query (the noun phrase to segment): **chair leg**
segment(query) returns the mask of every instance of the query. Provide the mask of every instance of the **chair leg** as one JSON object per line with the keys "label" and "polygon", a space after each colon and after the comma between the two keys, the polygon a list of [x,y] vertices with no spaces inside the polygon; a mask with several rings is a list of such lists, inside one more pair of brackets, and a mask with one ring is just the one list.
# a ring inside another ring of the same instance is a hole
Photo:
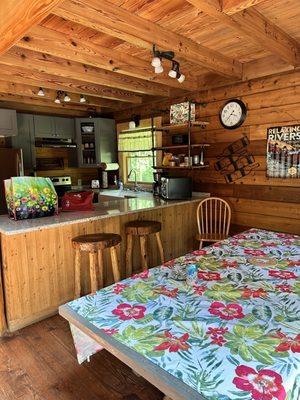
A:
{"label": "chair leg", "polygon": [[201,240],[200,239],[199,245],[199,249],[202,249],[203,245],[203,241]]}
{"label": "chair leg", "polygon": [[98,277],[99,287],[102,288],[103,288],[103,284],[104,284],[103,280],[104,270],[103,257],[102,250],[99,250],[98,253],[98,273],[99,279]]}
{"label": "chair leg", "polygon": [[111,258],[112,268],[114,279],[115,282],[119,282],[120,280],[120,274],[118,262],[117,250],[116,246],[112,247],[110,249]]}
{"label": "chair leg", "polygon": [[97,281],[97,270],[96,265],[97,267],[97,261],[96,257],[97,253],[93,252],[90,252],[89,254],[90,268],[90,273],[91,289],[91,293],[95,293],[96,292],[98,288]]}
{"label": "chair leg", "polygon": [[75,262],[74,281],[74,298],[76,299],[80,297],[81,291],[81,268],[80,263],[81,265],[81,258],[80,251],[81,250],[77,249],[75,251]]}
{"label": "chair leg", "polygon": [[164,251],[160,235],[160,232],[156,232],[158,233],[155,233],[157,243],[160,255],[160,260],[162,265],[164,262]]}
{"label": "chair leg", "polygon": [[142,266],[144,271],[148,269],[148,261],[146,245],[146,236],[141,236],[139,237],[140,241],[141,253],[141,258]]}
{"label": "chair leg", "polygon": [[132,274],[132,259],[133,241],[133,236],[131,235],[127,235],[126,254],[126,277],[130,277]]}

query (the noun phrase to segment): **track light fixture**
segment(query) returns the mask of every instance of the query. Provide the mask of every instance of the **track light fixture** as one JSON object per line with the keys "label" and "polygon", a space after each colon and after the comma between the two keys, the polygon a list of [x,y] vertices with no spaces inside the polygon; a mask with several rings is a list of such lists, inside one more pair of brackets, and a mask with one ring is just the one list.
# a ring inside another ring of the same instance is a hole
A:
{"label": "track light fixture", "polygon": [[45,96],[45,93],[42,87],[40,87],[38,92],[38,96],[43,97]]}
{"label": "track light fixture", "polygon": [[62,93],[61,91],[57,91],[57,93],[56,97],[54,101],[56,104],[61,104],[61,98],[60,100]]}
{"label": "track light fixture", "polygon": [[180,69],[180,65],[178,61],[174,60],[175,55],[173,51],[161,51],[157,50],[155,44],[153,46],[153,57],[151,63],[151,64],[154,68],[155,73],[158,74],[163,72],[162,59],[166,59],[172,62],[172,66],[169,72],[168,73],[169,77],[177,79],[179,83],[183,83],[185,79],[185,75],[181,74]]}
{"label": "track light fixture", "polygon": [[86,103],[87,100],[86,99],[83,95],[80,95],[80,103]]}
{"label": "track light fixture", "polygon": [[64,100],[64,102],[70,102],[71,100],[71,99],[65,91]]}

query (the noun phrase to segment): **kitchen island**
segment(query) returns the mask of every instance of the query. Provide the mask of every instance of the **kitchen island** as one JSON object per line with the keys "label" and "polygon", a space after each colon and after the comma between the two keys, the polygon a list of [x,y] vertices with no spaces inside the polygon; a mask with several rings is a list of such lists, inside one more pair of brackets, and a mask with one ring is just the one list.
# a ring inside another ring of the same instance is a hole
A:
{"label": "kitchen island", "polygon": [[[201,199],[208,196],[208,193],[201,193],[189,200],[167,201],[154,197],[150,194],[130,195],[123,197],[114,197],[110,191],[109,195],[100,195],[94,211],[60,213],[56,216],[24,221],[10,221],[6,215],[0,217],[1,261],[2,283],[0,279],[0,333],[15,330],[52,315],[56,313],[58,306],[72,300],[74,292],[74,256],[71,241],[74,236],[98,232],[108,232],[120,234],[122,238],[122,242],[119,254],[119,262],[122,278],[125,278],[125,252],[126,246],[125,223],[136,219],[155,220],[162,222],[162,230],[161,234],[166,261],[184,254],[195,247],[194,238],[197,230],[196,215],[196,208]],[[84,253],[82,260],[82,286],[83,294],[90,292],[88,258]],[[151,266],[159,265],[159,259],[155,239],[151,237],[148,244],[149,248],[149,261]],[[105,252],[104,257],[104,285],[113,283],[110,258]],[[135,272],[140,271],[140,250],[136,240],[133,257],[133,267]]]}

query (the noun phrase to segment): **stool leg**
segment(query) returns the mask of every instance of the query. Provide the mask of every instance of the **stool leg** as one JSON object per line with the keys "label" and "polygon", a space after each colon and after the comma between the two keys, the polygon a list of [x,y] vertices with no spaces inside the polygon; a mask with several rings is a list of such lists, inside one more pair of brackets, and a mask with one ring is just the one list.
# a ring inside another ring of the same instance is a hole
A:
{"label": "stool leg", "polygon": [[99,250],[98,253],[98,273],[99,279],[98,277],[99,287],[102,288],[103,288],[103,280],[104,270],[103,257],[102,250]]}
{"label": "stool leg", "polygon": [[126,277],[128,277],[132,275],[132,259],[133,241],[133,236],[128,234],[127,236],[126,253]]}
{"label": "stool leg", "polygon": [[164,252],[162,243],[160,235],[160,232],[156,232],[158,233],[155,233],[157,243],[160,255],[161,263],[162,265],[164,262]]}
{"label": "stool leg", "polygon": [[146,236],[140,236],[140,240],[141,254],[141,258],[142,266],[144,271],[148,269],[148,260],[146,246]]}
{"label": "stool leg", "polygon": [[112,269],[115,283],[120,281],[120,273],[118,263],[117,249],[116,246],[114,246],[110,248],[111,259],[112,267]]}
{"label": "stool leg", "polygon": [[93,252],[90,252],[89,254],[90,266],[90,271],[91,289],[91,293],[95,293],[96,292],[98,288],[97,281],[97,273],[96,269],[97,263],[97,258],[96,260],[97,253]]}
{"label": "stool leg", "polygon": [[81,269],[80,264],[81,262],[80,251],[81,250],[77,249],[75,251],[75,269],[74,274],[75,282],[74,289],[75,287],[74,293],[74,297],[75,299],[80,297],[81,291]]}

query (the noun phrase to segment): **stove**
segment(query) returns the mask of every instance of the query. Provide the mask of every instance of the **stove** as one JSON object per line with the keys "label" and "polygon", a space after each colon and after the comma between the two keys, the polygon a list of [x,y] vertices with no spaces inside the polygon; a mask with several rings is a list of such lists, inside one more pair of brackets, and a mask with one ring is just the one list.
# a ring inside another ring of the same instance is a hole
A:
{"label": "stove", "polygon": [[58,196],[58,204],[60,207],[61,203],[61,199],[65,193],[71,190],[71,177],[69,176],[57,176],[55,177],[50,177],[51,180],[54,186]]}

